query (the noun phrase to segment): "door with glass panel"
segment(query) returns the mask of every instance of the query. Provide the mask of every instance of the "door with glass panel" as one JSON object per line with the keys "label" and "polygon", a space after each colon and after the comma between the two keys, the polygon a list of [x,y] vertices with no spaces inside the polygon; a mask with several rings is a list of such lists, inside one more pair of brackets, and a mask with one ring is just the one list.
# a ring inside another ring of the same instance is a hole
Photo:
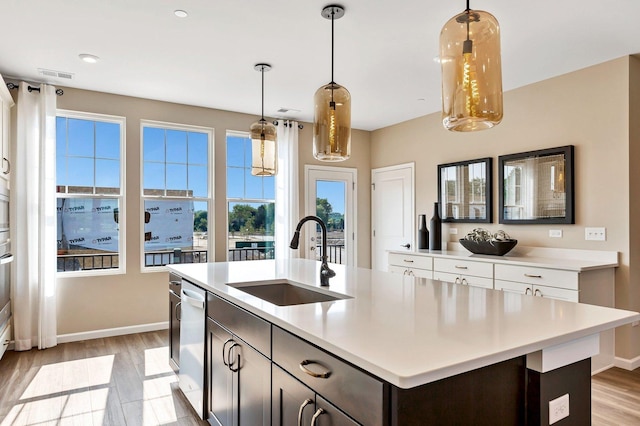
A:
{"label": "door with glass panel", "polygon": [[[305,211],[306,215],[315,215],[322,219],[327,228],[327,251],[328,261],[332,263],[355,265],[357,236],[355,223],[356,211],[355,201],[357,169],[349,168],[308,165],[305,168],[305,180],[306,194]],[[308,222],[304,229],[304,257],[312,259],[320,259],[322,255],[322,235],[320,227],[314,222]]]}

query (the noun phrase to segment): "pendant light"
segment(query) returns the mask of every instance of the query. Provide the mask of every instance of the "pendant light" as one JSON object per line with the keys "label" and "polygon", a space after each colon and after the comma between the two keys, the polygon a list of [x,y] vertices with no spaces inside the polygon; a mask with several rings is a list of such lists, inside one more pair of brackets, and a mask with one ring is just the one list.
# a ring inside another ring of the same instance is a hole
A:
{"label": "pendant light", "polygon": [[440,58],[442,73],[442,115],[444,127],[449,130],[466,132],[490,128],[500,123],[503,116],[503,103],[501,70],[499,25],[495,17],[488,12],[470,9],[468,0],[466,10],[450,19],[443,28],[440,34]]}
{"label": "pendant light", "polygon": [[313,156],[320,161],[342,161],[350,158],[351,142],[351,97],[348,89],[334,82],[334,21],[344,16],[344,8],[337,5],[329,5],[322,10],[322,17],[331,20],[331,81],[317,90],[314,97],[315,105],[313,143]]}
{"label": "pendant light", "polygon": [[255,176],[271,176],[277,174],[277,132],[275,126],[271,123],[267,122],[264,117],[264,72],[270,71],[272,67],[268,64],[260,63],[254,66],[254,69],[261,72],[262,80],[262,110],[261,119],[251,125],[250,131],[252,143],[252,163],[251,174]]}

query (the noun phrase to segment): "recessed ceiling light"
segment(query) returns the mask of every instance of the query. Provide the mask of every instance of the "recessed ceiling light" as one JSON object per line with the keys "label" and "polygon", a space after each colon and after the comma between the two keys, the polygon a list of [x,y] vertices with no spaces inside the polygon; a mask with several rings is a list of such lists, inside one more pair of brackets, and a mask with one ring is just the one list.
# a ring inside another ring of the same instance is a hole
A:
{"label": "recessed ceiling light", "polygon": [[79,57],[83,62],[94,64],[98,62],[100,58],[97,56],[90,54],[80,54]]}
{"label": "recessed ceiling light", "polygon": [[175,16],[180,18],[184,18],[188,16],[188,13],[186,11],[182,10],[175,10],[174,13]]}

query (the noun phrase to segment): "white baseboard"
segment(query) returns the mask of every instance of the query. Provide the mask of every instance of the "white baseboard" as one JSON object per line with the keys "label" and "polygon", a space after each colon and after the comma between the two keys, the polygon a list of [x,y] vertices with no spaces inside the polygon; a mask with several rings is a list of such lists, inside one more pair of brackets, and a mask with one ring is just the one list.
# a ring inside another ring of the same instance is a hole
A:
{"label": "white baseboard", "polygon": [[75,333],[65,334],[57,336],[57,344],[108,337],[160,330],[168,329],[169,325],[168,321],[163,322],[122,327],[106,329]]}
{"label": "white baseboard", "polygon": [[640,356],[630,359],[615,357],[614,362],[614,366],[627,370],[631,371],[636,369],[640,367]]}

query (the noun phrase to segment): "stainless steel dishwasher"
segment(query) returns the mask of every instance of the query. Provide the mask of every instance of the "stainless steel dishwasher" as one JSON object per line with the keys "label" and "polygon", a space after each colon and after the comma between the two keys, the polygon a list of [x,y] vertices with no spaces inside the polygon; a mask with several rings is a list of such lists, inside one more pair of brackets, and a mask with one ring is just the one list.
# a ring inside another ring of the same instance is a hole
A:
{"label": "stainless steel dishwasher", "polygon": [[204,404],[203,395],[204,389],[205,335],[205,310],[206,292],[188,281],[182,280],[181,299],[180,347],[179,387],[200,417],[204,420]]}

